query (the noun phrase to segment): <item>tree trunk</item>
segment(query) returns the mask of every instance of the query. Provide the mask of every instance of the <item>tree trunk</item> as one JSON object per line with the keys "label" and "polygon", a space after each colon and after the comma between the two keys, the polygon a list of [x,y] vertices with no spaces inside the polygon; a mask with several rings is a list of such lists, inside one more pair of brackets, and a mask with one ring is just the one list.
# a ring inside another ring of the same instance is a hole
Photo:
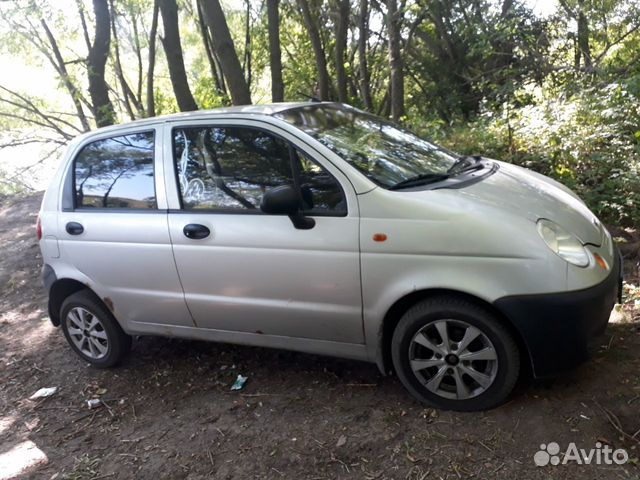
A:
{"label": "tree trunk", "polygon": [[251,104],[251,97],[249,87],[245,79],[224,14],[220,5],[219,0],[201,0],[205,18],[211,32],[214,47],[221,65],[224,76],[234,105],[240,105]]}
{"label": "tree trunk", "polygon": [[229,96],[229,92],[227,88],[225,79],[221,64],[211,40],[211,48],[214,64],[223,94],[228,97]]}
{"label": "tree trunk", "polygon": [[154,77],[154,73],[156,57],[156,44],[159,9],[159,0],[154,1],[152,21],[149,36],[149,54],[149,60],[147,76],[146,94],[147,116],[152,117],[156,115],[155,106]]}
{"label": "tree trunk", "polygon": [[399,121],[404,115],[404,80],[403,63],[401,55],[401,38],[400,34],[401,16],[397,4],[397,0],[386,0],[387,10],[388,45],[389,55],[390,79],[390,100],[391,116],[395,121]]}
{"label": "tree trunk", "polygon": [[575,20],[577,24],[577,28],[575,57],[575,69],[578,70],[581,68],[581,59],[584,59],[584,70],[589,71],[593,70],[593,64],[589,41],[589,23],[585,11],[584,0],[578,0],[575,10],[568,4],[566,0],[560,0],[560,4],[569,16]]}
{"label": "tree trunk", "polygon": [[266,0],[267,7],[268,27],[271,79],[272,102],[284,102],[284,85],[282,75],[279,17],[279,0]]}
{"label": "tree trunk", "polygon": [[84,6],[81,0],[76,0],[76,3],[82,27],[84,40],[88,51],[91,47],[91,43],[88,30],[85,13],[84,10]]}
{"label": "tree trunk", "polygon": [[198,0],[196,3],[198,18],[198,23],[201,35],[202,36],[206,54],[212,78],[213,78],[216,90],[219,94],[225,94],[226,92],[219,74],[218,67],[214,56],[211,38],[204,19],[200,2]]}
{"label": "tree trunk", "polygon": [[298,4],[300,8],[305,26],[309,35],[314,53],[318,76],[318,95],[321,100],[329,100],[329,76],[325,54],[318,28],[311,13],[307,0],[297,0]]}
{"label": "tree trunk", "polygon": [[181,46],[178,22],[178,11],[176,0],[160,0],[160,9],[162,16],[164,31],[164,35],[161,39],[166,55],[170,78],[179,109],[182,111],[190,111],[197,110],[198,108],[189,86],[184,64],[183,51]]}
{"label": "tree trunk", "polygon": [[100,127],[111,125],[115,122],[115,112],[109,96],[108,86],[105,80],[105,67],[109,52],[110,46],[110,14],[107,0],[93,0],[94,13],[95,17],[95,34],[94,41],[89,51],[87,59],[87,63],[89,91],[92,103],[92,109],[97,126]]}
{"label": "tree trunk", "polygon": [[[115,69],[123,94],[123,102],[131,120],[136,120],[136,114],[141,117],[144,111],[141,103],[134,93],[126,79],[122,66],[120,54],[119,41],[116,25],[116,12],[114,6],[113,0],[109,0],[111,12],[111,26],[113,37],[112,45],[113,45]],[[132,104],[136,111],[133,111]]]}
{"label": "tree trunk", "polygon": [[78,117],[82,126],[83,131],[90,131],[90,126],[86,116],[80,99],[81,95],[76,86],[73,82],[67,70],[64,60],[60,51],[56,40],[44,19],[41,19],[41,25],[43,26],[55,58],[52,62],[71,98],[75,108]]}
{"label": "tree trunk", "polygon": [[345,52],[347,44],[347,37],[349,22],[349,0],[338,0],[338,4],[336,28],[336,42],[335,44],[336,70],[338,98],[339,102],[347,103],[348,99],[347,94],[347,76],[345,68]]}
{"label": "tree trunk", "polygon": [[250,0],[245,0],[246,6],[245,33],[245,42],[244,57],[243,68],[245,75],[247,85],[250,89],[252,79],[251,62],[252,58],[251,49],[251,8]]}
{"label": "tree trunk", "polygon": [[142,112],[142,106],[143,70],[143,64],[141,48],[140,36],[137,17],[134,11],[130,11],[132,28],[133,34],[135,51],[137,63],[137,69],[138,71],[136,87],[136,96],[140,105],[140,109]]}
{"label": "tree trunk", "polygon": [[589,41],[589,23],[584,11],[584,0],[579,0],[578,4],[577,21],[577,39],[579,52],[584,60],[584,70],[588,72],[593,69],[592,59]]}
{"label": "tree trunk", "polygon": [[360,87],[365,109],[371,111],[373,106],[372,102],[370,84],[370,77],[367,59],[368,27],[369,14],[368,7],[368,0],[360,0],[360,8],[358,26],[359,33],[358,44],[358,52],[360,80]]}

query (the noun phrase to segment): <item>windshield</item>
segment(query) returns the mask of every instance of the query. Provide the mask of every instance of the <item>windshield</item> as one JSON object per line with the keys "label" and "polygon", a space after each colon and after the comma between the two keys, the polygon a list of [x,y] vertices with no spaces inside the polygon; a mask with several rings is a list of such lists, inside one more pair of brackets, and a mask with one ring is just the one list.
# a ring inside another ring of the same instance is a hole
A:
{"label": "windshield", "polygon": [[319,141],[380,186],[389,188],[415,178],[438,178],[445,175],[459,157],[434,144],[429,142],[394,124],[377,117],[352,108],[335,105],[318,104],[295,108],[278,113],[276,116],[299,128]]}

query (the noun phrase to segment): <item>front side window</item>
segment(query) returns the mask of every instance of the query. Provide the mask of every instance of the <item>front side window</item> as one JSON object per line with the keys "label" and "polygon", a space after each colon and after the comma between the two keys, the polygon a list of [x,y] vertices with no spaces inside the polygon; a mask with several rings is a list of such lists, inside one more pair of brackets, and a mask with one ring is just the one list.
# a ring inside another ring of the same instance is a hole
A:
{"label": "front side window", "polygon": [[149,209],[156,208],[153,161],[154,157],[154,131],[113,137],[92,142],[83,147],[74,162],[74,187],[76,208],[134,208]]}
{"label": "front side window", "polygon": [[[268,189],[284,185],[300,184],[302,209],[306,213],[338,213],[347,212],[343,193],[337,181],[320,166],[305,155],[295,150],[284,140],[261,130],[241,127],[186,127],[173,129],[174,160],[183,208],[187,210],[231,210],[259,212],[262,197]],[[298,177],[294,180],[293,165],[297,165]]]}
{"label": "front side window", "polygon": [[302,152],[296,151],[296,158],[300,172],[300,183],[302,194],[303,212],[307,214],[329,212],[333,212],[337,215],[346,215],[347,211],[346,199],[340,186],[333,176],[318,164],[313,161],[309,156]]}

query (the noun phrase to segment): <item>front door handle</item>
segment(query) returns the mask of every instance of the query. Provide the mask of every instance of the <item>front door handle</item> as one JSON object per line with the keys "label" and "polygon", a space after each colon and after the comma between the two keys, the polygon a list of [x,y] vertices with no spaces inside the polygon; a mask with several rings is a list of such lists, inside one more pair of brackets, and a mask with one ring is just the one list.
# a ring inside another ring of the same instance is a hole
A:
{"label": "front door handle", "polygon": [[77,222],[68,222],[65,228],[68,234],[73,235],[79,235],[83,233],[84,230],[83,225]]}
{"label": "front door handle", "polygon": [[199,224],[188,224],[183,227],[183,232],[186,237],[190,239],[203,239],[209,236],[211,232],[209,228],[203,225]]}

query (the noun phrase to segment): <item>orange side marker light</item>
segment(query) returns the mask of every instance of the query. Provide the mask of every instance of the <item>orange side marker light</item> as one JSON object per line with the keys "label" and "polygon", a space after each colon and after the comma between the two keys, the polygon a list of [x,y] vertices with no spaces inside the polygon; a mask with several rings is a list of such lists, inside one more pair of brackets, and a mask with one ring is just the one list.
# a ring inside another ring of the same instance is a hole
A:
{"label": "orange side marker light", "polygon": [[387,240],[387,235],[383,233],[375,233],[372,238],[376,242],[383,242]]}
{"label": "orange side marker light", "polygon": [[603,269],[606,270],[608,269],[608,266],[606,262],[599,254],[595,253],[594,252],[594,257],[599,266]]}

